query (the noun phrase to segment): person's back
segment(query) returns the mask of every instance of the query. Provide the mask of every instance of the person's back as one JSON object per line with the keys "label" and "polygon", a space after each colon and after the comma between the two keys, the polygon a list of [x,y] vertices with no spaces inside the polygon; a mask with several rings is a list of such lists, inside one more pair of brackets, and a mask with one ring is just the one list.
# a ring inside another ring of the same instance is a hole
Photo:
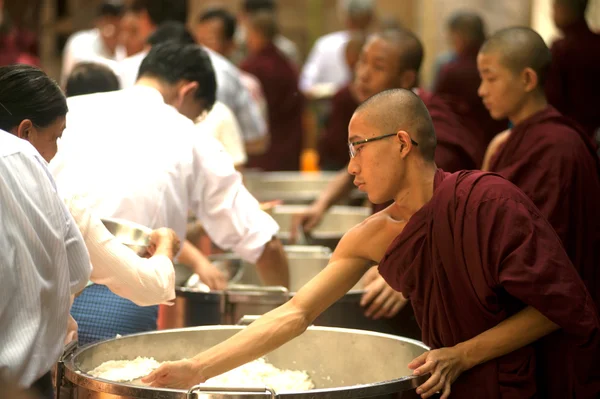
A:
{"label": "person's back", "polygon": [[[554,42],[551,48],[552,56],[552,63],[548,79],[545,86],[549,102],[565,115],[573,119],[582,126],[590,137],[594,137],[600,127],[600,114],[597,109],[600,102],[600,79],[598,72],[600,61],[600,35],[591,31],[585,19],[585,7],[581,8],[585,1],[573,2],[569,5],[555,9],[562,3],[570,3],[558,0],[555,6],[554,17],[556,24],[564,32],[564,37]],[[571,21],[562,21],[573,7],[580,8],[578,17]]]}
{"label": "person's back", "polygon": [[[186,225],[174,215],[178,215],[182,209],[170,209],[163,204],[175,204],[187,198],[185,177],[188,171],[182,169],[182,165],[192,165],[191,141],[194,123],[164,104],[161,94],[149,88],[135,87],[119,91],[68,98],[69,112],[67,119],[67,128],[63,135],[56,158],[51,163],[58,185],[66,194],[75,193],[87,196],[94,211],[100,216],[124,218],[148,227],[171,226],[179,236],[184,237]],[[212,138],[207,140],[206,146],[212,144]]]}
{"label": "person's back", "polygon": [[[0,286],[2,290],[0,297],[0,342],[0,375],[17,381],[19,386],[28,387],[50,369],[60,356],[66,331],[70,296],[84,287],[91,269],[83,240],[57,192],[45,162],[38,153],[29,143],[6,132],[0,130],[0,223],[4,232],[0,236]],[[75,261],[80,261],[79,267],[68,267]],[[79,275],[74,274],[73,270],[81,270]]]}

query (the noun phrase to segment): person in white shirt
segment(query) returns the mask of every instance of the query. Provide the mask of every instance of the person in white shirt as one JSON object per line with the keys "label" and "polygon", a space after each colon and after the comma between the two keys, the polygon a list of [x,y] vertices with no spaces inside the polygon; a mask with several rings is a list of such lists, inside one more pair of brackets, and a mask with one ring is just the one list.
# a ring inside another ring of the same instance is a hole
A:
{"label": "person in white shirt", "polygon": [[[99,219],[89,211],[86,199],[78,196],[71,196],[64,199],[68,209],[84,239],[93,267],[90,279],[93,283],[104,285],[116,294],[128,299],[141,306],[147,306],[170,302],[175,298],[174,283],[175,278],[172,260],[179,248],[179,239],[171,229],[161,228],[153,231],[150,237],[150,251],[152,256],[148,259],[137,256],[135,252],[123,245],[110,233]],[[64,129],[67,110],[66,99],[56,84],[40,70],[30,67],[16,65],[3,68],[0,74],[0,84],[4,89],[0,94],[0,104],[10,104],[12,117],[1,121],[0,127],[12,132],[19,137],[30,142],[44,157],[45,161],[50,161],[56,153],[56,142]],[[31,135],[35,126],[48,126],[49,132],[46,138]],[[76,325],[72,320],[69,325],[66,343],[76,337]],[[45,115],[40,115],[40,110],[49,109]],[[48,123],[51,119],[57,123]],[[17,102],[15,98],[24,99]],[[45,93],[45,97],[38,94]]]}
{"label": "person in white shirt", "polygon": [[120,23],[124,8],[122,2],[117,0],[102,1],[99,7],[98,14],[94,28],[90,30],[84,30],[73,34],[66,43],[63,51],[62,68],[60,82],[63,87],[66,82],[67,78],[77,63],[82,62],[100,62],[109,65],[116,65],[115,63],[125,58],[125,51],[123,47],[119,45]]}
{"label": "person in white shirt", "polygon": [[[37,387],[45,397],[51,397],[52,388],[49,371],[62,352],[69,312],[70,297],[85,287],[91,272],[90,260],[82,236],[57,191],[46,162],[56,150],[56,142],[64,127],[67,108],[64,97],[56,84],[39,78],[40,71],[33,67],[18,65],[0,67],[0,222],[2,229],[0,241],[0,378],[14,381],[22,388]],[[26,103],[32,105],[34,111],[29,119],[21,119],[21,106]],[[33,88],[36,96],[21,88],[26,85]],[[19,138],[20,136],[37,145],[39,151],[26,141]]]}
{"label": "person in white shirt", "polygon": [[[212,51],[207,51],[213,65],[218,83],[217,92],[217,99],[229,107],[235,115],[242,131],[246,149],[247,155],[258,155],[263,153],[268,149],[269,139],[267,125],[258,103],[254,99],[252,95],[242,82],[239,69],[222,56]],[[160,3],[164,3],[162,7],[170,7],[170,0],[136,0],[137,8],[132,8],[126,13],[136,16],[139,26],[137,30],[147,42],[146,48],[143,52],[127,58],[114,67],[116,73],[120,77],[122,88],[132,87],[136,82],[140,64],[151,46],[167,40],[176,40],[182,43],[195,43],[193,36],[186,30],[185,25],[186,20],[172,16],[151,17],[157,12],[149,12],[154,8],[159,8]]]}
{"label": "person in white shirt", "polygon": [[247,160],[247,155],[245,149],[240,127],[231,110],[223,103],[216,101],[211,110],[207,113],[203,114],[196,119],[196,126],[200,134],[210,134],[220,142],[230,156],[235,167],[239,170],[243,167]]}
{"label": "person in white shirt", "polygon": [[302,70],[299,85],[301,90],[308,94],[312,91],[317,89],[319,85],[328,85],[332,86],[330,91],[335,92],[350,81],[351,73],[345,61],[344,50],[346,44],[350,38],[350,32],[359,31],[365,34],[374,18],[374,0],[339,0],[340,11],[345,17],[346,30],[328,34],[318,39],[315,43]]}
{"label": "person in white shirt", "polygon": [[[68,102],[67,128],[62,138],[57,156],[50,165],[60,188],[69,193],[78,193],[91,201],[92,208],[99,216],[123,218],[149,227],[166,226],[173,228],[179,236],[186,236],[188,210],[194,213],[213,242],[225,250],[231,250],[255,265],[265,284],[287,286],[289,282],[287,260],[280,241],[276,237],[279,227],[269,215],[261,211],[258,203],[242,184],[241,175],[235,170],[230,158],[218,141],[209,135],[199,136],[192,120],[213,106],[216,95],[216,81],[210,60],[202,47],[168,42],[152,47],[140,67],[138,82],[133,88],[70,98]],[[157,308],[142,308],[126,302],[108,292],[95,292],[88,287],[74,302],[73,314],[80,327],[80,337],[86,333],[89,341],[156,329]],[[179,259],[183,264],[186,246]]]}

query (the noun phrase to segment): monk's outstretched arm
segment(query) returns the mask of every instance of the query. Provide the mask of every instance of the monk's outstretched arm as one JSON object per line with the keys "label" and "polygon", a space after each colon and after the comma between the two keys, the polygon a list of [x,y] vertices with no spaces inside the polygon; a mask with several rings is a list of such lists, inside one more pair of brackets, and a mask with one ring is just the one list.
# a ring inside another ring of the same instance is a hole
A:
{"label": "monk's outstretched arm", "polygon": [[551,321],[534,308],[529,306],[518,313],[503,321],[496,326],[469,340],[457,345],[457,346],[463,354],[466,364],[469,369],[485,362],[510,353],[527,345],[559,329],[559,326]]}
{"label": "monk's outstretched arm", "polygon": [[356,284],[371,265],[371,261],[356,254],[362,249],[370,246],[357,244],[366,241],[364,237],[355,237],[353,229],[346,234],[338,246],[328,266],[301,289],[289,302],[266,314],[234,336],[218,345],[197,355],[191,359],[165,363],[142,381],[151,385],[173,388],[188,388],[258,358],[279,347],[302,333],[319,315],[351,289]]}

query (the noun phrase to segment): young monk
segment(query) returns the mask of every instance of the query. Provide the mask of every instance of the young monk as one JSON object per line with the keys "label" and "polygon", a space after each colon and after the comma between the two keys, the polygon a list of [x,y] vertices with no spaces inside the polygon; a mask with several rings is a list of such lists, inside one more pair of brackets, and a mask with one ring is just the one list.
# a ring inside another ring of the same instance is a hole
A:
{"label": "young monk", "polygon": [[600,262],[600,167],[593,147],[583,133],[547,103],[543,88],[544,78],[550,63],[550,53],[542,38],[529,28],[511,28],[501,31],[490,38],[482,48],[478,58],[479,69],[483,79],[479,92],[491,115],[496,118],[508,117],[514,126],[490,160],[489,170],[501,174],[520,188],[528,195],[556,230],[571,260],[581,275],[597,305],[600,305],[600,273],[597,269]]}
{"label": "young monk", "polygon": [[[393,204],[347,232],[336,249],[327,268],[304,287],[289,302],[270,312],[230,339],[190,359],[165,363],[143,380],[155,386],[189,387],[268,353],[302,333],[320,313],[351,289],[373,262],[378,262],[381,273],[392,286],[410,299],[423,333],[422,340],[433,349],[408,364],[416,375],[431,373],[430,378],[416,390],[424,399],[442,391],[442,398],[482,398],[529,398],[537,395],[536,358],[531,343],[558,328],[562,328],[576,358],[567,359],[567,364],[579,375],[576,381],[563,381],[571,385],[587,383],[591,363],[599,360],[600,326],[597,313],[586,289],[572,266],[555,233],[525,194],[501,177],[483,172],[460,172],[450,174],[437,169],[434,160],[436,139],[430,116],[422,101],[411,90],[395,89],[373,96],[358,108],[349,124],[350,160],[348,168],[359,188],[367,193],[371,202],[380,203],[394,199]],[[577,393],[580,385],[572,385]]]}
{"label": "young monk", "polygon": [[562,38],[553,43],[551,48],[552,56],[551,70],[545,88],[550,103],[566,116],[571,117],[581,125],[589,136],[593,137],[600,130],[600,113],[598,109],[600,102],[600,74],[598,73],[600,65],[600,35],[591,31],[585,19],[588,0],[554,0],[553,18],[556,25],[563,34]]}
{"label": "young monk", "polygon": [[[509,117],[513,127],[490,158],[489,170],[500,174],[523,190],[555,229],[571,261],[581,276],[597,306],[600,305],[600,241],[600,168],[595,151],[585,133],[577,128],[554,108],[548,105],[544,93],[544,78],[550,64],[550,52],[540,36],[529,28],[509,28],[494,35],[483,46],[478,57],[478,66],[483,79],[479,92],[494,119]],[[543,362],[549,380],[559,381],[564,374],[572,372],[561,362]],[[545,354],[550,350],[568,352],[568,348],[561,348],[561,332],[548,337],[541,342],[540,354]],[[551,397],[565,398],[572,389],[567,385],[558,383],[547,395]]]}

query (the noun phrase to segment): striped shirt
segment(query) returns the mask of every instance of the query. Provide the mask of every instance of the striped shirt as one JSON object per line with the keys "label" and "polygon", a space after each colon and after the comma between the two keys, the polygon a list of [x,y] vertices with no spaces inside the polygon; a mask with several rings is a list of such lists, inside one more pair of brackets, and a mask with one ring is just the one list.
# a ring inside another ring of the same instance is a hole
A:
{"label": "striped shirt", "polygon": [[28,387],[48,371],[58,359],[63,349],[70,304],[70,296],[84,288],[91,273],[91,265],[83,239],[75,223],[57,192],[45,161],[30,143],[0,130],[0,224],[1,228],[0,239],[0,377],[13,380],[23,387]]}

